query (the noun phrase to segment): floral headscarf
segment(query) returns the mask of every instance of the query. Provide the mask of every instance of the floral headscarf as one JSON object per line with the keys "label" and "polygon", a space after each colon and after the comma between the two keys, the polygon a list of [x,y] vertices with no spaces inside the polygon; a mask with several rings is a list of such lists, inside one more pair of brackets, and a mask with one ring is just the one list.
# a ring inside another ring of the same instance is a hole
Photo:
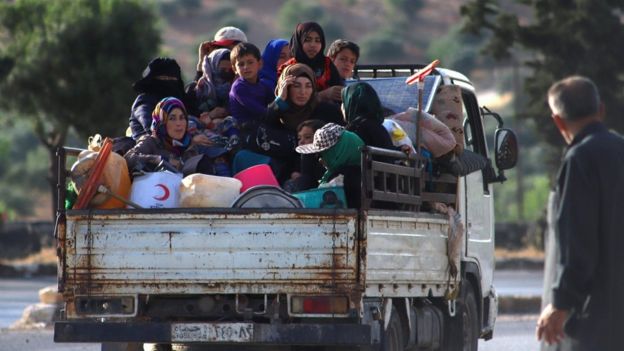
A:
{"label": "floral headscarf", "polygon": [[182,101],[174,97],[167,97],[160,101],[156,106],[152,113],[152,118],[151,131],[153,136],[159,138],[164,144],[167,150],[179,156],[186,150],[190,144],[191,138],[187,130],[181,140],[174,139],[167,134],[166,125],[169,119],[169,114],[176,108],[181,109],[187,119],[187,129],[188,127],[188,117],[186,109]]}

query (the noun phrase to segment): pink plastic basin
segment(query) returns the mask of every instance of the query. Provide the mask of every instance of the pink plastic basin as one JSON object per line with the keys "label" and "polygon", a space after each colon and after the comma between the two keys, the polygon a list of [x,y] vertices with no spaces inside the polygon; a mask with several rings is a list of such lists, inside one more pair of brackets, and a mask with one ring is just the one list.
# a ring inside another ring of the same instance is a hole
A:
{"label": "pink plastic basin", "polygon": [[235,178],[242,182],[241,193],[254,186],[261,185],[267,185],[279,187],[279,184],[272,171],[269,165],[263,164],[253,166],[241,171],[233,176]]}

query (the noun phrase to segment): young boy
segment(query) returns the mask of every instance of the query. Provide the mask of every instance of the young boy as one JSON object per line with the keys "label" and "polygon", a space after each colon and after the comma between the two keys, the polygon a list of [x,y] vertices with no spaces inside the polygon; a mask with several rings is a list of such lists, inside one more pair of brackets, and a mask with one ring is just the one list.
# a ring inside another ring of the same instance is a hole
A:
{"label": "young boy", "polygon": [[359,58],[360,50],[358,45],[350,41],[342,39],[337,39],[328,47],[327,55],[336,67],[340,75],[344,79],[351,79],[353,75],[353,70]]}
{"label": "young boy", "polygon": [[239,77],[234,81],[229,94],[229,107],[231,115],[234,117],[242,131],[249,130],[254,130],[260,120],[267,114],[267,105],[275,99],[274,92],[268,87],[260,82],[258,74],[262,66],[262,62],[259,49],[254,45],[250,43],[239,43],[231,50],[230,60],[234,70]]}

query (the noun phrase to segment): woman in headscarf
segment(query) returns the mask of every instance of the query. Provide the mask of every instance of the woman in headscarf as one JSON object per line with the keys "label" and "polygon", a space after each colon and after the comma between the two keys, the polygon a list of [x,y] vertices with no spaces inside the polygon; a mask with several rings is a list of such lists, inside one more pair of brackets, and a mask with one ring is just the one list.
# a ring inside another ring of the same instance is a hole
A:
{"label": "woman in headscarf", "polygon": [[[344,115],[344,119],[347,123],[346,129],[358,135],[365,145],[375,147],[394,150],[398,150],[393,144],[389,134],[383,125],[384,118],[383,113],[383,109],[379,97],[373,87],[367,83],[363,82],[359,82],[350,85],[342,91],[342,96],[343,100],[342,109]],[[381,208],[394,208],[394,204],[387,202],[376,202],[375,206]],[[395,182],[392,178],[387,180],[389,189],[395,189]],[[384,157],[379,157],[378,160],[387,162],[391,160]]]}
{"label": "woman in headscarf", "polygon": [[290,48],[293,58],[285,62],[278,71],[278,75],[282,72],[284,68],[295,63],[302,63],[307,65],[313,70],[316,86],[321,100],[330,101],[340,101],[341,97],[340,92],[344,83],[337,69],[330,59],[324,55],[326,44],[324,33],[320,25],[315,22],[306,22],[298,24],[290,40]]}
{"label": "woman in headscarf", "polygon": [[[170,166],[181,172],[190,173],[198,172],[212,174],[211,170],[207,166],[208,159],[204,160],[203,155],[198,155],[193,140],[187,131],[188,122],[186,109],[182,101],[174,97],[168,97],[161,100],[154,109],[152,115],[151,134],[141,136],[134,147],[124,155],[130,171],[137,170],[153,171],[158,167],[164,164]],[[190,166],[185,167],[185,163],[189,162]]]}
{"label": "woman in headscarf", "polygon": [[376,147],[390,149],[396,149],[393,144],[389,134],[383,125],[384,119],[382,106],[379,97],[372,86],[364,82],[360,82],[349,85],[342,92],[344,120],[348,123],[346,129],[355,133],[363,140],[366,145]]}
{"label": "woman in headscarf", "polygon": [[296,63],[284,68],[279,78],[276,89],[276,99],[268,106],[268,113],[265,120],[268,124],[282,127],[295,134],[298,126],[304,121],[311,119],[319,119],[326,122],[330,122],[342,124],[342,120],[340,112],[335,104],[319,101],[316,85],[314,83],[314,72],[305,64]]}
{"label": "woman in headscarf", "polygon": [[181,99],[184,95],[184,86],[181,76],[180,67],[174,59],[162,57],[159,57],[152,60],[143,72],[143,77],[132,85],[135,91],[139,94],[133,103],[129,120],[129,126],[131,131],[131,135],[134,140],[138,140],[141,136],[149,134],[152,121],[152,112],[159,101],[166,97],[171,96]]}
{"label": "woman in headscarf", "polygon": [[303,64],[294,64],[285,68],[280,76],[276,90],[277,97],[268,107],[266,116],[256,126],[248,125],[242,131],[243,148],[272,157],[274,173],[281,182],[286,180],[293,171],[299,170],[299,158],[294,150],[297,144],[297,127],[304,121],[311,119],[319,119],[326,122],[342,123],[342,117],[336,104],[318,101],[314,79],[314,74],[310,68]]}
{"label": "woman in headscarf", "polygon": [[[197,99],[197,103],[202,123],[207,124],[213,119],[223,118],[228,115],[227,104],[229,100],[229,94],[232,83],[235,77],[230,61],[230,49],[218,49],[213,51],[205,57],[202,67],[203,71],[203,76],[199,79],[195,88],[195,94]],[[209,119],[206,119],[200,114],[207,111]]]}
{"label": "woman in headscarf", "polygon": [[267,44],[262,54],[262,68],[259,73],[260,82],[268,86],[271,90],[275,89],[277,81],[277,71],[279,67],[289,59],[291,58],[291,55],[288,41],[284,39],[271,39]]}
{"label": "woman in headscarf", "polygon": [[221,28],[216,32],[212,41],[205,41],[200,44],[198,50],[197,72],[193,81],[195,82],[200,79],[203,74],[202,66],[206,55],[208,55],[213,51],[222,48],[231,49],[239,43],[248,41],[245,33],[239,28],[231,26],[227,26]]}

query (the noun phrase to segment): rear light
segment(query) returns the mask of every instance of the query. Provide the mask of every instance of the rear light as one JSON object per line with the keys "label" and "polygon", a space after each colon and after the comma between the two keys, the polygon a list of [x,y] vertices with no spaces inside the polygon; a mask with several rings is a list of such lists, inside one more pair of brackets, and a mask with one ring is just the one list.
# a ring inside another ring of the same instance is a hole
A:
{"label": "rear light", "polygon": [[137,296],[76,296],[74,303],[74,311],[76,315],[83,316],[134,316],[137,312]]}
{"label": "rear light", "polygon": [[314,315],[348,315],[348,298],[344,296],[291,296],[291,314],[296,315],[301,315],[305,314]]}

